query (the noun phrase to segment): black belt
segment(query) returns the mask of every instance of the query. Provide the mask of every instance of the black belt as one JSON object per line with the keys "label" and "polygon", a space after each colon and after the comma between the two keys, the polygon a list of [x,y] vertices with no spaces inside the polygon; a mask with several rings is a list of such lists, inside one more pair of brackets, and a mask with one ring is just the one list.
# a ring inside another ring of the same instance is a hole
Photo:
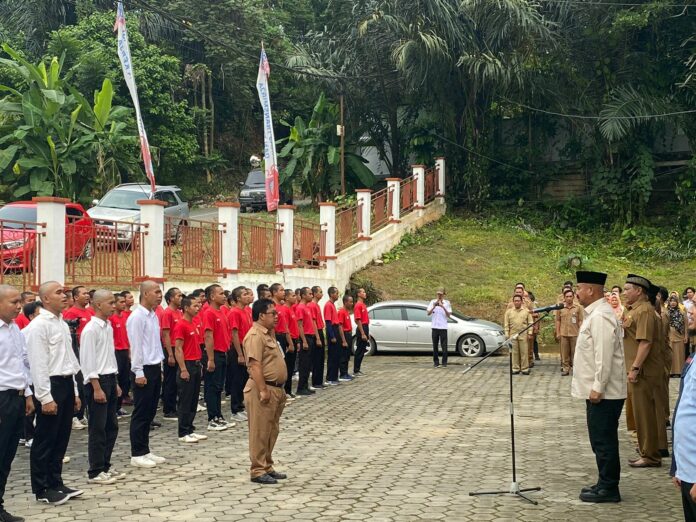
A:
{"label": "black belt", "polygon": [[110,379],[114,380],[117,378],[117,374],[100,374],[99,377],[100,381],[101,379],[108,380]]}
{"label": "black belt", "polygon": [[5,394],[9,395],[16,396],[18,395],[23,397],[25,392],[24,391],[24,390],[8,389],[10,390],[4,390],[0,391],[0,394]]}
{"label": "black belt", "polygon": [[48,377],[51,379],[73,379],[74,375],[56,375]]}
{"label": "black belt", "polygon": [[279,388],[283,388],[285,384],[286,383],[279,383],[275,381],[265,381],[265,384],[271,386]]}

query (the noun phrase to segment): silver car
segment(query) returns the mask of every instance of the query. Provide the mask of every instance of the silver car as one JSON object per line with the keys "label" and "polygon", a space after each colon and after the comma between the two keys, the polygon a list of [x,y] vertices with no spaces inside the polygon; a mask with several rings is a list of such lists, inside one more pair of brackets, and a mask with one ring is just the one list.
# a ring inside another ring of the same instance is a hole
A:
{"label": "silver car", "polygon": [[[368,307],[370,340],[369,356],[378,352],[396,351],[432,352],[431,318],[426,311],[429,302],[400,300],[401,301],[383,301]],[[503,328],[495,323],[466,316],[454,311],[448,321],[448,352],[456,350],[463,357],[477,357],[500,347],[505,339]]]}
{"label": "silver car", "polygon": [[[177,241],[179,232],[179,224],[188,220],[189,216],[189,205],[183,196],[181,190],[175,186],[156,186],[153,194],[149,184],[139,183],[129,183],[120,185],[112,189],[100,200],[93,200],[93,206],[86,211],[98,227],[114,228],[114,222],[140,223],[140,208],[136,201],[144,199],[155,199],[165,202],[166,206],[164,210],[165,220],[170,219],[174,226],[170,228],[170,237],[165,239]],[[132,227],[124,226],[122,230],[117,230],[118,243],[126,244],[131,243]]]}

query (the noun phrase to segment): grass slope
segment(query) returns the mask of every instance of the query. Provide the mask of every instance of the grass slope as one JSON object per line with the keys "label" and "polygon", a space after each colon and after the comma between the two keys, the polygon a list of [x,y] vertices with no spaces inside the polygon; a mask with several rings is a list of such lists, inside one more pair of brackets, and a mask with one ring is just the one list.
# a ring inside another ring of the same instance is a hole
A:
{"label": "grass slope", "polygon": [[437,286],[444,286],[455,308],[473,316],[501,322],[505,306],[517,281],[523,281],[541,305],[555,303],[564,280],[574,280],[574,271],[564,266],[563,262],[571,253],[583,257],[583,268],[606,272],[610,275],[606,285],[623,284],[627,273],[637,273],[650,278],[653,282],[681,292],[685,287],[696,283],[696,259],[681,261],[648,258],[633,254],[635,245],[622,248],[622,238],[602,234],[592,238],[573,234],[573,238],[559,236],[554,232],[536,230],[525,224],[459,215],[448,215],[436,223],[432,224],[405,238],[402,243],[384,257],[384,265],[373,265],[356,274],[357,281],[369,280],[382,293],[383,299],[431,299]]}

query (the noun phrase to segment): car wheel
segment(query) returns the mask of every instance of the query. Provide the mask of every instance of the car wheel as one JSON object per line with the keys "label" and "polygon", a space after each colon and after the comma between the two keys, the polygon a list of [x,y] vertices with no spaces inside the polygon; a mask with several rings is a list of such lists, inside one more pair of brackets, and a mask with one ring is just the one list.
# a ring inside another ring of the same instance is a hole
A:
{"label": "car wheel", "polygon": [[[370,336],[369,341],[370,345],[365,355],[370,356],[377,354],[377,346],[375,340]],[[357,336],[353,336],[351,346],[351,350],[353,357],[356,351],[357,345]]]}
{"label": "car wheel", "polygon": [[460,337],[457,343],[457,350],[462,357],[479,357],[485,354],[485,343],[480,337],[474,334],[467,334],[461,337]]}

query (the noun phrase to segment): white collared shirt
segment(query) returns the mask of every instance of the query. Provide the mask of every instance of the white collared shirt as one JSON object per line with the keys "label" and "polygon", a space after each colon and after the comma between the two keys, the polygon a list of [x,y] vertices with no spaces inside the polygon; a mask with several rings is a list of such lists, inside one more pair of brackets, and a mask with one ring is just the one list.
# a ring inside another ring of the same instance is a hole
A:
{"label": "white collared shirt", "polygon": [[625,399],[627,395],[627,387],[622,330],[612,307],[605,299],[599,299],[585,308],[585,315],[577,339],[573,364],[573,376],[571,386],[571,396],[581,399],[588,399],[592,390],[604,394],[604,399]]}
{"label": "white collared shirt", "polygon": [[17,325],[13,321],[9,324],[0,319],[0,391],[15,390],[25,390],[24,396],[31,396],[29,366],[26,351],[25,341],[23,336]]}
{"label": "white collared shirt", "polygon": [[34,387],[34,395],[41,404],[46,404],[54,401],[51,393],[50,376],[73,376],[75,396],[79,395],[74,377],[80,370],[79,363],[72,349],[72,340],[67,323],[62,319],[62,315],[57,316],[44,308],[41,308],[39,313],[23,331],[25,337],[31,375]]}
{"label": "white collared shirt", "polygon": [[105,321],[95,316],[94,315],[82,331],[80,347],[80,359],[85,386],[92,379],[98,379],[100,375],[116,374],[118,370],[115,354],[115,349],[113,337],[113,330],[109,321]]}
{"label": "white collared shirt", "polygon": [[162,346],[160,338],[160,330],[159,321],[154,310],[149,312],[144,306],[137,306],[127,319],[126,328],[131,350],[131,369],[137,378],[144,377],[144,373],[143,366],[150,365],[160,364],[164,358]]}
{"label": "white collared shirt", "polygon": [[450,302],[447,300],[442,300],[442,306],[436,306],[437,300],[431,300],[427,308],[427,312],[431,312],[432,323],[431,327],[434,329],[448,329],[448,320],[446,311],[451,314],[452,310]]}

